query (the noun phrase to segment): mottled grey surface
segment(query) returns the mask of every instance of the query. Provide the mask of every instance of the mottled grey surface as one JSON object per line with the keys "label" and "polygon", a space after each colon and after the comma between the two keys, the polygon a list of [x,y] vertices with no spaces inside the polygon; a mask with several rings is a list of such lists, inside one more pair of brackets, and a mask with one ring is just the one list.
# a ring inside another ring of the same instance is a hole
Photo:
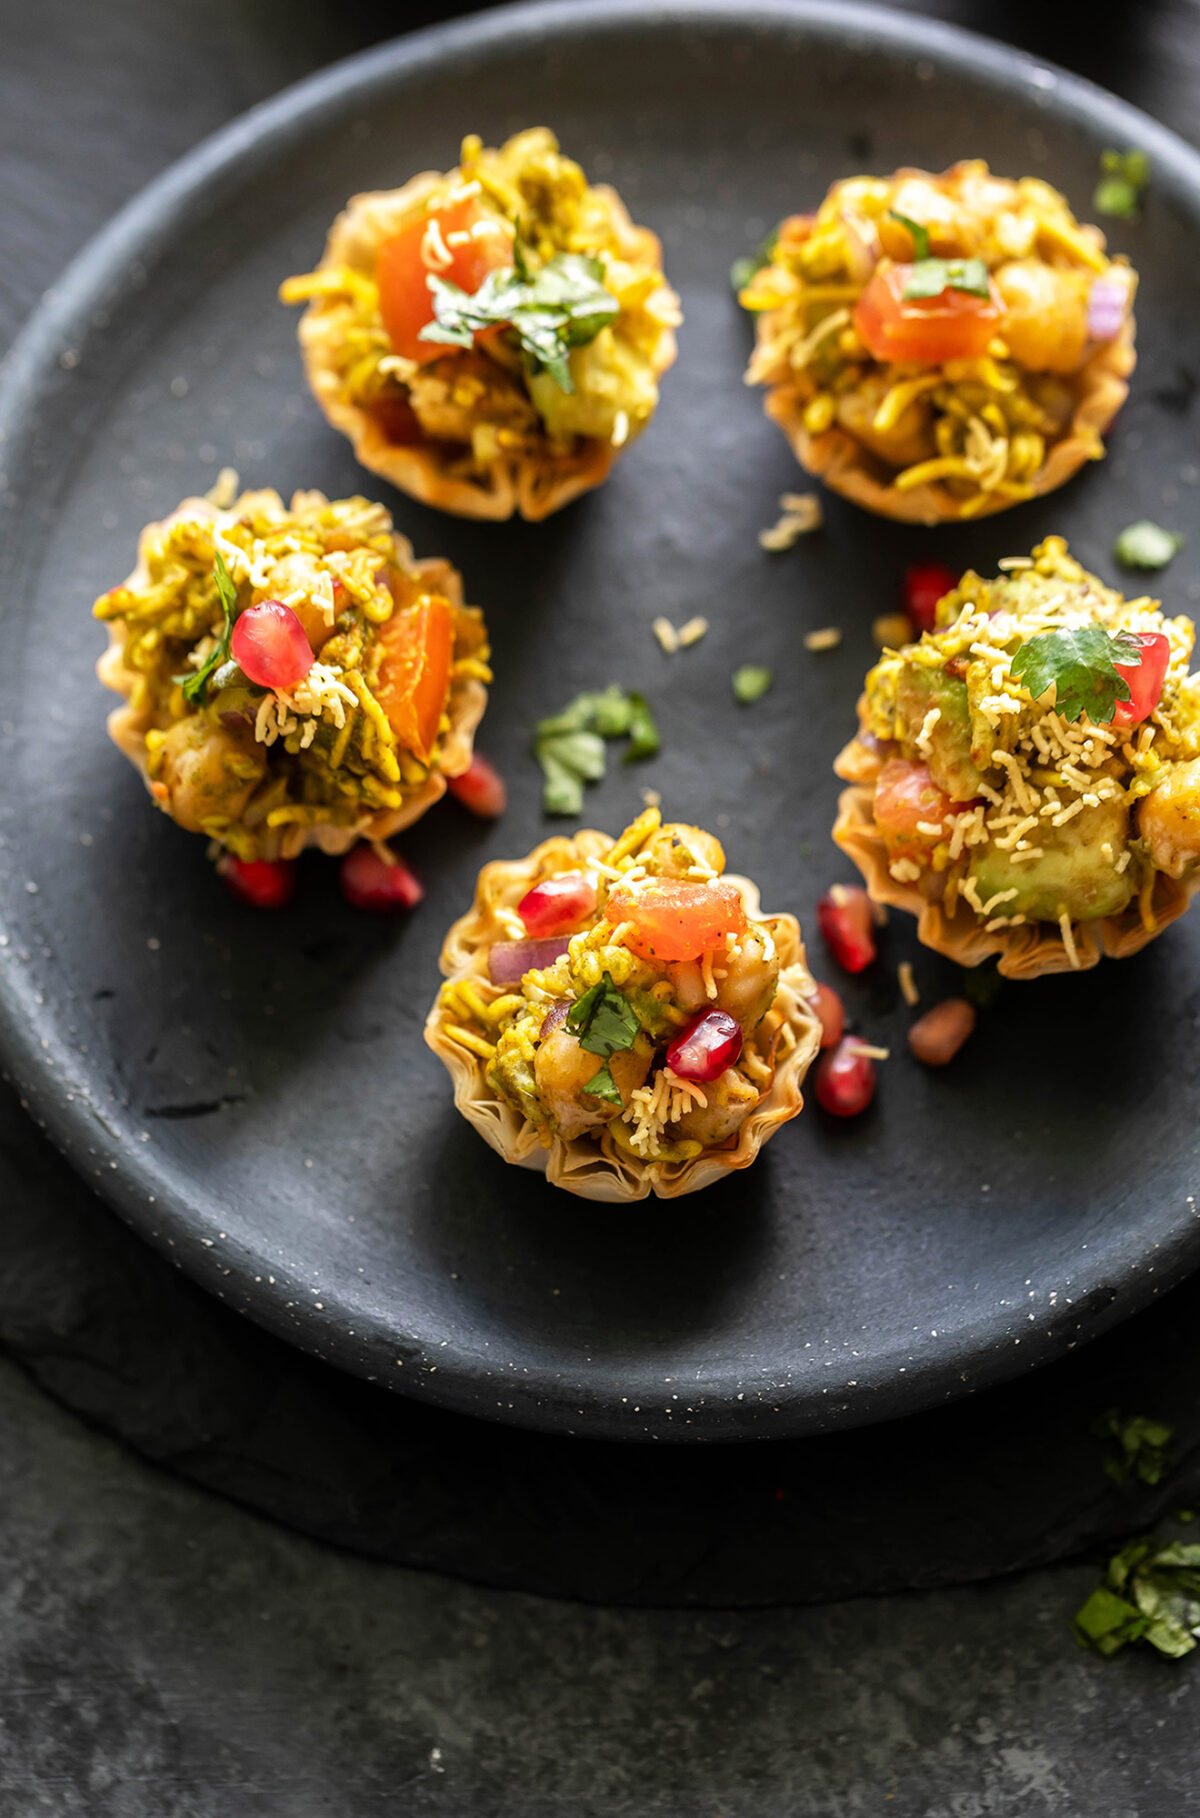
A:
{"label": "mottled grey surface", "polygon": [[1150,1657],[1102,1663],[1074,1648],[1063,1619],[1090,1587],[1088,1567],[1061,1568],[974,1590],[739,1615],[607,1611],[476,1589],[331,1553],[168,1478],[53,1408],[9,1365],[0,1368],[0,1491],[5,1562],[0,1591],[0,1813],[13,1818],[335,1818],[745,1818],[1013,1818],[1172,1818],[1196,1808],[1200,1676]]}
{"label": "mottled grey surface", "polygon": [[[1043,1818],[1172,1818],[1200,1808],[1196,1669],[1133,1656],[1106,1665],[1076,1651],[1063,1622],[1092,1581],[1087,1566],[1045,1571],[988,1587],[782,1612],[703,1616],[598,1610],[463,1587],[325,1551],[154,1470],[61,1412],[7,1363],[0,1374],[0,1818],[522,1818]],[[118,204],[205,131],[314,66],[441,9],[340,0],[111,0],[107,6],[7,0],[0,7],[0,338],[6,339],[67,258]],[[1106,82],[1194,138],[1200,14],[1190,0],[1090,8],[1085,34],[1073,8],[947,0],[922,9],[1007,36]]]}

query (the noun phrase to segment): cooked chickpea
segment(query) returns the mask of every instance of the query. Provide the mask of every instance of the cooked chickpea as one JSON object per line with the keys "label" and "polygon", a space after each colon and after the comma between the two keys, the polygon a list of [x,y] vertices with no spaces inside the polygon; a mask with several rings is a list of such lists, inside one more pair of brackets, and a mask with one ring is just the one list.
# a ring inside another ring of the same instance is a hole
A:
{"label": "cooked chickpea", "polygon": [[690,870],[698,866],[705,867],[718,874],[724,871],[725,855],[720,842],[712,835],[699,827],[680,823],[668,823],[658,828],[638,854],[648,871],[667,877],[686,878]]}
{"label": "cooked chickpea", "polygon": [[1137,815],[1139,832],[1148,844],[1152,861],[1157,869],[1177,879],[1200,860],[1200,758],[1179,765],[1142,800]]}
{"label": "cooked chickpea", "polygon": [[[619,1108],[586,1096],[585,1087],[602,1065],[600,1057],[582,1048],[577,1037],[562,1027],[552,1030],[538,1046],[533,1068],[538,1094],[546,1110],[554,1117],[557,1135],[567,1142],[617,1116]],[[640,1047],[612,1054],[609,1064],[613,1079],[626,1104],[634,1089],[644,1083],[650,1067],[651,1053],[643,1053]]]}
{"label": "cooked chickpea", "polygon": [[672,1129],[679,1140],[695,1140],[709,1147],[724,1142],[734,1135],[759,1099],[759,1091],[735,1067],[727,1069],[714,1080],[703,1084],[706,1105],[693,1107]]}
{"label": "cooked chickpea", "polygon": [[162,743],[154,791],[173,818],[188,831],[203,832],[214,819],[239,820],[266,771],[266,749],[255,742],[252,728],[244,723],[228,726],[197,713],[172,725]]}
{"label": "cooked chickpea", "polygon": [[1090,273],[1052,267],[1037,259],[1022,259],[1000,265],[993,276],[1007,311],[998,331],[1007,344],[1013,359],[1029,372],[1074,372],[1080,365],[1088,337],[1087,315],[1091,283]]}

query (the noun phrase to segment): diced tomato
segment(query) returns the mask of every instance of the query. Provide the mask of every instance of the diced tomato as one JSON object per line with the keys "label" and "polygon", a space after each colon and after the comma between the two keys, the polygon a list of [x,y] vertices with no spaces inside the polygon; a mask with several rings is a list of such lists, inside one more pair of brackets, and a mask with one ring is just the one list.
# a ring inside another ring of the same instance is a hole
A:
{"label": "diced tomato", "polygon": [[[890,849],[933,846],[942,837],[946,818],[954,812],[951,800],[934,784],[928,765],[901,758],[891,758],[884,765],[875,783],[874,820]],[[924,830],[936,826],[937,834]]]}
{"label": "diced tomato", "polygon": [[473,814],[485,819],[496,818],[504,813],[507,805],[507,792],[504,780],[489,761],[476,751],[466,771],[457,776],[447,779],[450,793]]}
{"label": "diced tomato", "polygon": [[1129,686],[1131,698],[1128,702],[1118,702],[1110,723],[1115,726],[1133,726],[1145,720],[1158,704],[1170,659],[1170,642],[1164,634],[1154,633],[1131,633],[1141,650],[1141,662],[1135,665],[1114,661],[1114,666]]}
{"label": "diced tomato", "polygon": [[930,632],[935,628],[937,605],[942,598],[956,587],[960,578],[958,573],[942,564],[933,561],[907,567],[904,581],[904,608],[917,633]]}
{"label": "diced tomato", "polygon": [[218,862],[218,872],[232,892],[243,902],[257,909],[273,910],[285,907],[293,897],[296,885],[296,867],[292,860],[244,860],[226,852]]}
{"label": "diced tomato", "polygon": [[820,1056],[815,1073],[815,1093],[819,1104],[830,1114],[841,1117],[855,1117],[865,1109],[873,1097],[876,1083],[876,1070],[872,1059],[851,1037],[842,1039],[832,1050]]}
{"label": "diced tomato", "polygon": [[378,665],[375,694],[398,741],[422,762],[429,762],[449,693],[455,633],[453,608],[443,596],[430,594],[411,607],[395,610],[378,632],[384,650]]}
{"label": "diced tomato", "polygon": [[446,346],[420,339],[420,330],[435,318],[428,280],[431,273],[473,295],[490,271],[513,264],[513,227],[484,210],[477,193],[471,193],[416,218],[379,249],[376,274],[383,322],[395,353],[422,363],[446,355]]}
{"label": "diced tomato", "polygon": [[532,887],[517,905],[517,913],[529,935],[539,938],[557,936],[577,930],[595,912],[597,897],[595,888],[582,872],[569,872],[546,878]]}
{"label": "diced tomato", "polygon": [[950,288],[933,297],[905,300],[903,293],[914,270],[910,263],[878,266],[861,295],[853,313],[853,325],[873,358],[882,363],[941,364],[949,360],[978,358],[985,354],[1003,310],[993,286],[987,298]]}
{"label": "diced tomato", "polygon": [[364,841],[352,848],[342,861],[340,879],[342,894],[353,907],[373,913],[390,914],[411,910],[423,899],[424,889],[419,880],[398,855],[385,856],[387,850]]}
{"label": "diced tomato", "polygon": [[604,916],[613,924],[632,923],[625,942],[642,959],[667,963],[694,960],[747,929],[747,919],[740,892],[734,884],[723,880],[704,882],[656,878],[636,892],[618,885],[607,900]]}
{"label": "diced tomato", "polygon": [[820,982],[808,1001],[820,1021],[822,1032],[820,1042],[821,1050],[833,1047],[840,1040],[844,1030],[845,1018],[844,1008],[838,995],[832,988]]}
{"label": "diced tomato", "polygon": [[849,973],[859,973],[874,961],[876,954],[873,911],[869,896],[861,886],[850,886],[838,884],[819,900],[817,906],[818,925],[834,959]]}

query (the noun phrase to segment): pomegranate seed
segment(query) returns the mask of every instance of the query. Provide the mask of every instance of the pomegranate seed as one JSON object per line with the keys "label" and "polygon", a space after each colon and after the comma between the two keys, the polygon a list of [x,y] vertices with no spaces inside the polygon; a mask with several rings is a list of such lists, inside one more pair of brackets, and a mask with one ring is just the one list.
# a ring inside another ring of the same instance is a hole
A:
{"label": "pomegranate seed", "polygon": [[506,786],[503,779],[488,760],[476,751],[465,773],[448,779],[449,792],[470,812],[484,819],[496,818],[504,813],[507,803]]}
{"label": "pomegranate seed", "polygon": [[281,909],[289,903],[294,893],[296,884],[295,863],[290,860],[244,860],[227,853],[218,861],[218,871],[234,895],[254,908],[266,910]]}
{"label": "pomegranate seed", "polygon": [[231,654],[252,684],[273,690],[294,688],[308,673],[314,661],[314,655],[300,619],[291,608],[276,600],[267,600],[248,608],[236,619],[231,638]]}
{"label": "pomegranate seed", "polygon": [[666,1055],[667,1064],[679,1078],[702,1082],[714,1080],[739,1059],[743,1046],[743,1033],[737,1021],[725,1011],[711,1010],[698,1013],[688,1022],[668,1047]]}
{"label": "pomegranate seed", "polygon": [[876,1071],[873,1061],[852,1038],[842,1038],[835,1047],[820,1057],[815,1074],[815,1093],[819,1104],[830,1114],[841,1117],[857,1116],[866,1108],[875,1093]]}
{"label": "pomegranate seed", "polygon": [[563,934],[576,929],[595,911],[597,899],[595,888],[582,873],[568,873],[550,877],[533,886],[517,905],[517,912],[529,934],[540,937]]}
{"label": "pomegranate seed", "polygon": [[950,998],[934,1006],[913,1024],[908,1033],[909,1048],[917,1059],[930,1066],[943,1066],[951,1061],[975,1029],[976,1013],[971,1004],[964,998]]}
{"label": "pomegranate seed", "polygon": [[960,578],[959,574],[942,564],[930,562],[911,566],[906,571],[904,585],[904,607],[917,633],[928,632],[934,629],[937,604],[944,595],[956,587]]}
{"label": "pomegranate seed", "polygon": [[836,992],[824,983],[820,983],[808,1001],[821,1023],[822,1033],[820,1043],[821,1050],[831,1048],[840,1040],[844,1029],[845,1015],[842,1003]]}
{"label": "pomegranate seed", "polygon": [[363,841],[353,848],[342,861],[340,879],[343,896],[355,908],[375,913],[388,914],[411,910],[423,899],[424,889],[417,877],[401,859],[387,849]]}
{"label": "pomegranate seed", "polygon": [[872,905],[866,891],[860,886],[835,885],[819,901],[817,907],[818,925],[834,959],[849,973],[859,973],[874,961],[876,954]]}

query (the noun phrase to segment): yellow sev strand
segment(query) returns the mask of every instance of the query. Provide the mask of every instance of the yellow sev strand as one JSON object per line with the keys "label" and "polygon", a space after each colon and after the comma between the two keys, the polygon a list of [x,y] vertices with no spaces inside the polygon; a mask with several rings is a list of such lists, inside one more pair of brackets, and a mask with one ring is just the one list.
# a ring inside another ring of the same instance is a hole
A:
{"label": "yellow sev strand", "polygon": [[885,396],[873,420],[873,427],[876,432],[885,433],[893,428],[910,404],[923,393],[932,389],[941,383],[941,374],[936,372],[894,383]]}
{"label": "yellow sev strand", "polygon": [[445,1025],[444,1034],[458,1045],[489,1061],[495,1057],[496,1046],[472,1032],[455,1025]]}
{"label": "yellow sev strand", "polygon": [[357,303],[373,305],[377,298],[377,287],[371,279],[347,266],[329,268],[290,277],[281,283],[278,294],[281,302],[288,306],[303,303],[319,297],[351,296]]}

